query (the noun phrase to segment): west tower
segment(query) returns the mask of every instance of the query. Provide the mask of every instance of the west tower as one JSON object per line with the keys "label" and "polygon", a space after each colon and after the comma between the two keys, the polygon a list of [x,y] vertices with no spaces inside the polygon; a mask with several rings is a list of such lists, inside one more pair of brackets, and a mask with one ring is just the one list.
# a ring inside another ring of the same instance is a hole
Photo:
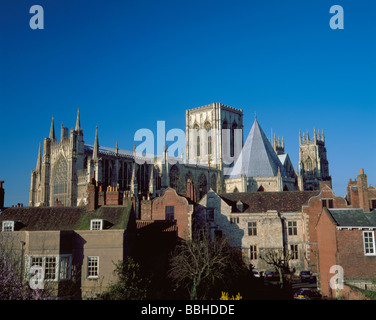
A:
{"label": "west tower", "polygon": [[310,138],[308,130],[303,136],[300,130],[299,135],[299,175],[302,181],[303,186],[303,190],[320,190],[320,181],[331,181],[331,178],[329,174],[329,166],[325,144],[325,138],[323,130],[316,133],[316,129],[314,129],[313,138]]}

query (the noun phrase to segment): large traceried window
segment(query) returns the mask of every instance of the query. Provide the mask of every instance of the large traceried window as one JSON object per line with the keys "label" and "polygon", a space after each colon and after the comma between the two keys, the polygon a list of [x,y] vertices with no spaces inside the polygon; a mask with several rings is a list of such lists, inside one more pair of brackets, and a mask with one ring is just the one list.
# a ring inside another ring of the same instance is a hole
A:
{"label": "large traceried window", "polygon": [[68,166],[67,161],[63,158],[58,162],[57,167],[55,172],[54,183],[54,195],[53,199],[54,203],[57,200],[66,207],[67,203],[68,181]]}

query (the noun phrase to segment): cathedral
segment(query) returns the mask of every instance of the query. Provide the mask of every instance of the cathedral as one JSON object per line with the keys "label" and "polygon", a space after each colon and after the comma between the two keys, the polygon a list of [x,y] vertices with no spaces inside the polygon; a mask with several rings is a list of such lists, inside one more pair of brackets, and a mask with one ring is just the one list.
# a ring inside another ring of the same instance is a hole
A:
{"label": "cathedral", "polygon": [[313,138],[299,132],[299,168],[295,170],[285,149],[284,139],[274,138],[273,144],[263,131],[256,117],[245,142],[243,136],[243,111],[220,103],[213,103],[202,107],[186,110],[186,157],[171,157],[166,147],[162,155],[154,155],[148,161],[134,150],[120,150],[117,143],[115,148],[100,146],[97,127],[93,144],[86,144],[80,122],[80,115],[78,110],[75,128],[69,130],[61,124],[60,139],[55,136],[54,118],[52,120],[49,134],[39,146],[36,169],[32,170],[30,191],[29,206],[82,206],[88,204],[88,186],[93,176],[100,190],[118,190],[123,197],[130,196],[154,198],[160,196],[167,187],[176,189],[178,193],[184,195],[188,192],[187,187],[188,181],[193,187],[198,202],[210,189],[218,193],[309,190],[318,190],[320,181],[331,181],[326,153],[324,133],[314,131]]}

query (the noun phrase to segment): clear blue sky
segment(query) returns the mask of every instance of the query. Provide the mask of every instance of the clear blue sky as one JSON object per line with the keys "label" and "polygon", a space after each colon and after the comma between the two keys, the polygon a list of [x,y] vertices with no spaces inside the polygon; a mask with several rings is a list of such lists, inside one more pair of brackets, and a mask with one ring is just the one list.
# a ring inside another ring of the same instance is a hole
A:
{"label": "clear blue sky", "polygon": [[[376,149],[375,144],[376,86],[376,5],[376,1],[318,0],[303,1],[157,0],[110,1],[86,0],[2,0],[0,7],[0,118],[1,122],[0,149],[0,180],[5,180],[5,206],[21,203],[27,206],[31,171],[36,166],[38,145],[49,132],[51,117],[55,118],[56,135],[60,136],[60,124],[74,128],[77,109],[79,107],[85,143],[92,144],[94,140],[95,126],[99,126],[99,141],[101,146],[114,147],[117,140],[121,149],[133,149],[135,131],[141,128],[148,128],[156,132],[157,120],[165,120],[167,130],[174,128],[185,129],[185,109],[218,102],[244,110],[245,138],[253,122],[255,111],[261,126],[268,136],[272,130],[279,136],[284,136],[286,148],[296,168],[298,161],[298,130],[313,132],[313,128],[324,129],[331,173],[335,192],[343,197],[349,178],[356,178],[359,168],[364,168],[370,184],[376,185]],[[44,8],[45,30],[33,30],[29,27],[30,7],[36,3]],[[344,30],[333,30],[329,27],[330,5],[339,4],[344,8]]]}

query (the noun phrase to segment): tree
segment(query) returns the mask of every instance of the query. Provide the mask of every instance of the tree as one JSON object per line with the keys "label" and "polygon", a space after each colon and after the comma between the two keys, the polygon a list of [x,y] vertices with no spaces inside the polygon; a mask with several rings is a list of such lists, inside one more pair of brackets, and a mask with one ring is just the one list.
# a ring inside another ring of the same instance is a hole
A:
{"label": "tree", "polygon": [[32,291],[24,280],[23,273],[23,258],[19,249],[17,250],[14,246],[18,239],[13,237],[11,233],[2,232],[0,235],[0,300],[22,300],[37,299],[41,297],[41,291]]}
{"label": "tree", "polygon": [[37,278],[37,273],[33,273],[25,266],[24,261],[25,260],[23,247],[24,243],[19,236],[19,235],[8,232],[0,232],[0,300],[40,300],[47,299],[53,296],[54,290],[53,283],[44,281],[43,284],[43,289],[39,288],[32,288],[31,284],[33,276]]}
{"label": "tree", "polygon": [[146,299],[147,295],[148,288],[150,281],[146,278],[142,276],[140,266],[132,257],[127,257],[124,261],[120,261],[115,264],[115,268],[114,272],[118,278],[116,282],[111,284],[106,292],[100,294],[97,298],[101,300],[142,300]]}
{"label": "tree", "polygon": [[187,290],[191,300],[203,299],[207,299],[212,291],[221,280],[225,277],[225,273],[229,268],[231,264],[231,249],[227,242],[224,238],[218,239],[211,239],[206,230],[199,230],[192,240],[186,241],[182,241],[176,248],[171,256],[170,263],[169,277],[178,288],[183,288]]}
{"label": "tree", "polygon": [[284,274],[289,273],[289,261],[293,259],[294,256],[292,251],[281,249],[283,248],[267,248],[269,249],[264,249],[260,255],[260,259],[264,260],[267,263],[274,266],[277,270],[279,274],[280,282],[282,288],[284,284]]}

